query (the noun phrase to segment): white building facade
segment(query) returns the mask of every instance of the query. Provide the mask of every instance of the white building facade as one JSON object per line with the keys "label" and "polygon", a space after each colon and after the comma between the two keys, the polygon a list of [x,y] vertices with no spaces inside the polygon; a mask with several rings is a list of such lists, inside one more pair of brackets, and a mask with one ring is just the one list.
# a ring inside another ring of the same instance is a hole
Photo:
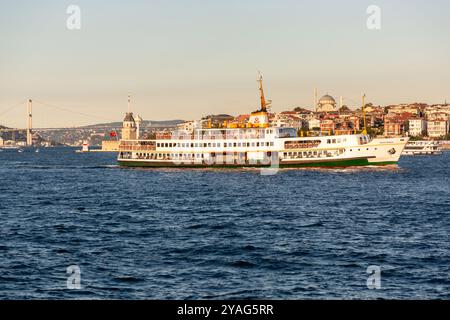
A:
{"label": "white building facade", "polygon": [[448,133],[449,129],[449,125],[448,120],[442,119],[435,119],[437,120],[433,120],[427,121],[427,132],[429,137],[433,137],[436,138],[444,136]]}
{"label": "white building facade", "polygon": [[412,136],[423,136],[427,131],[427,122],[423,119],[410,119],[409,122],[409,135]]}

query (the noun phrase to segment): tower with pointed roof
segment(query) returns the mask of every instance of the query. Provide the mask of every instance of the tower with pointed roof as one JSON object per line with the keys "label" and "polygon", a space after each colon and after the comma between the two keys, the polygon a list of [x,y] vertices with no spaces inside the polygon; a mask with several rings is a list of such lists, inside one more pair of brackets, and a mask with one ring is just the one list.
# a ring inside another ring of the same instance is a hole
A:
{"label": "tower with pointed roof", "polygon": [[137,132],[136,123],[132,112],[127,112],[123,122],[122,133],[122,140],[136,140],[137,136]]}

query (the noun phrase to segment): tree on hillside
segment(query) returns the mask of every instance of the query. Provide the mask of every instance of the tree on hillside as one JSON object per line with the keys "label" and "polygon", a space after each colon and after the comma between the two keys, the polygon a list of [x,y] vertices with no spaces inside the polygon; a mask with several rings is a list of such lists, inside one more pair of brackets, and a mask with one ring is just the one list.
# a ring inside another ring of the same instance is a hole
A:
{"label": "tree on hillside", "polygon": [[343,105],[340,109],[339,107],[339,112],[342,113],[349,113],[351,112],[350,108],[346,105]]}

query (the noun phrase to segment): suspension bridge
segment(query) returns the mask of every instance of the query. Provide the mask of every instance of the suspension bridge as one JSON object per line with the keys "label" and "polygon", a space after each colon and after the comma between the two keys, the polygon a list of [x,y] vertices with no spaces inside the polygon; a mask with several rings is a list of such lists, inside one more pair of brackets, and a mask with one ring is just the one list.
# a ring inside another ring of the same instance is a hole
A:
{"label": "suspension bridge", "polygon": [[26,131],[26,143],[28,147],[33,145],[32,137],[34,132],[62,131],[73,130],[87,129],[92,130],[100,130],[108,128],[110,130],[118,130],[122,127],[120,125],[114,126],[104,126],[100,125],[96,126],[72,127],[57,127],[51,128],[49,127],[45,128],[33,127],[33,108],[37,103],[40,107],[42,106],[73,114],[82,115],[91,118],[95,118],[100,121],[113,122],[117,122],[117,120],[109,119],[95,115],[77,111],[36,100],[31,99],[27,99],[11,106],[7,108],[0,112],[0,122],[3,116],[12,111],[20,107],[24,107],[26,104],[26,128],[18,128],[0,127],[0,133],[5,132],[22,132]]}

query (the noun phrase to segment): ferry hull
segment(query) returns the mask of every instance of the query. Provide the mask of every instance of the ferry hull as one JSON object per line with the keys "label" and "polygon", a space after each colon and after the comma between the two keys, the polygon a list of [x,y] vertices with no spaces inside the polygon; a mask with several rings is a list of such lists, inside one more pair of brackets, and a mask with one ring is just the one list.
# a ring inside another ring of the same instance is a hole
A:
{"label": "ferry hull", "polygon": [[[270,169],[271,165],[263,164],[209,164],[211,165],[200,163],[183,163],[181,164],[168,161],[151,161],[121,160],[118,162],[119,166],[128,167],[142,167],[165,168],[169,167],[188,168],[250,168],[265,167]],[[274,165],[273,167],[286,168],[305,168],[310,167],[314,168],[327,167],[325,168],[342,167],[367,166],[378,166],[393,165],[397,164],[397,161],[371,162],[365,158],[363,159],[342,159],[306,162],[282,162],[278,165]]]}

